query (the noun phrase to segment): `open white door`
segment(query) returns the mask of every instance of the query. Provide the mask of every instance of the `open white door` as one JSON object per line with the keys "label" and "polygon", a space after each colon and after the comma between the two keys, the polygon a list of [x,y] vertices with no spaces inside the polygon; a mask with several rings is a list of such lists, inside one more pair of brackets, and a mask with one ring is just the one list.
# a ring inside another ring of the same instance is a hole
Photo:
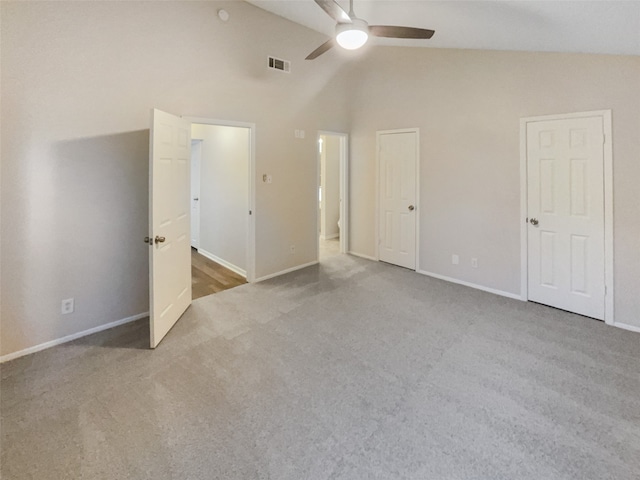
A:
{"label": "open white door", "polygon": [[155,348],[177,321],[191,303],[192,295],[191,284],[190,229],[190,176],[191,124],[179,117],[154,109],[152,113],[150,136],[150,236],[148,240],[150,247],[150,347]]}

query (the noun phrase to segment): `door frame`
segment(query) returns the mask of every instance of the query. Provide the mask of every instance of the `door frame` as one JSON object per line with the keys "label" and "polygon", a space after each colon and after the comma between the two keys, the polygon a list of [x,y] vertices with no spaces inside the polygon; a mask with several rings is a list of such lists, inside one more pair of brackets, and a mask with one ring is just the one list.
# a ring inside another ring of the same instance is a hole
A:
{"label": "door frame", "polygon": [[[340,174],[339,187],[341,200],[340,205],[340,219],[341,223],[339,244],[340,242],[340,254],[346,254],[349,250],[349,175],[349,133],[319,130],[316,137],[316,186],[314,196],[316,206],[318,202],[318,193],[320,185],[321,159],[321,154],[318,147],[321,136],[336,136],[341,138],[340,161]],[[316,243],[317,261],[320,261],[320,248],[318,228],[320,220],[320,213],[318,208],[316,208],[316,221],[314,227],[316,231]]]}
{"label": "door frame", "polygon": [[[199,139],[193,140],[192,138],[191,143],[192,150],[191,153],[191,161],[193,158],[193,147],[195,144],[199,144],[199,156],[197,164],[198,172],[197,170],[198,180],[198,199],[200,196],[200,177],[202,154],[202,144],[203,140]],[[200,220],[198,217],[197,224],[197,246],[194,248],[198,249],[200,244]],[[192,163],[190,172],[191,176],[191,182],[195,172],[193,168],[193,163]],[[193,229],[194,222],[193,218],[190,218],[191,229]],[[191,191],[191,202],[193,202],[193,191]],[[200,212],[199,203],[198,205],[198,212]],[[191,242],[191,246],[194,247],[193,242]],[[193,211],[193,207],[191,210]]]}
{"label": "door frame", "polygon": [[246,280],[250,283],[255,282],[255,268],[256,258],[255,252],[256,248],[255,235],[256,212],[255,191],[256,184],[255,175],[256,170],[255,165],[256,161],[255,157],[256,127],[256,123],[253,123],[199,117],[184,116],[182,117],[193,124],[199,124],[247,128],[250,130],[250,150],[248,170],[248,201],[249,209],[247,223]]}
{"label": "door frame", "polygon": [[420,198],[420,128],[404,128],[403,129],[381,130],[376,132],[376,169],[375,173],[376,177],[375,183],[376,187],[375,198],[375,260],[380,261],[379,249],[380,243],[380,196],[381,192],[380,179],[380,137],[385,134],[416,133],[416,159],[415,157],[416,175],[415,181],[416,195],[415,205],[416,211],[415,220],[416,224],[415,237],[415,267],[413,270],[417,272],[420,270],[420,215],[421,211]]}
{"label": "door frame", "polygon": [[598,117],[602,119],[604,139],[603,146],[604,178],[604,237],[605,253],[604,257],[605,265],[605,313],[604,320],[606,324],[614,325],[614,263],[613,170],[612,127],[612,110],[606,110],[526,117],[520,119],[520,219],[521,227],[520,231],[521,251],[521,280],[520,299],[528,302],[528,245],[527,224],[528,214],[527,210],[528,198],[527,149],[527,124],[542,121],[562,120],[591,117]]}

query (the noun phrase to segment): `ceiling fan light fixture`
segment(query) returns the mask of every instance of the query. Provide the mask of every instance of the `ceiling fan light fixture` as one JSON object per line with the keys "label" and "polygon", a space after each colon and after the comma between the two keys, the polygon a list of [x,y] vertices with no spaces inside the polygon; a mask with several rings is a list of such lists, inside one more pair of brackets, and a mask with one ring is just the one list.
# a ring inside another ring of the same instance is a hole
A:
{"label": "ceiling fan light fixture", "polygon": [[367,42],[369,34],[368,33],[368,24],[363,20],[354,18],[350,24],[338,24],[336,27],[336,42],[343,48],[350,50],[354,50],[362,47]]}

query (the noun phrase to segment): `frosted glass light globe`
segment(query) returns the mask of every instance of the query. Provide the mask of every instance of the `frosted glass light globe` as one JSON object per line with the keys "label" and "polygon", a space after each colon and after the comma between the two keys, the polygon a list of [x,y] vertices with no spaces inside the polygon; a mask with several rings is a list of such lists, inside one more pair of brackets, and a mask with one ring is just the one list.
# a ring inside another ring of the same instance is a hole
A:
{"label": "frosted glass light globe", "polygon": [[368,41],[368,25],[364,20],[358,19],[353,19],[353,23],[349,24],[338,24],[336,27],[336,40],[339,45],[348,50],[354,50],[362,47]]}

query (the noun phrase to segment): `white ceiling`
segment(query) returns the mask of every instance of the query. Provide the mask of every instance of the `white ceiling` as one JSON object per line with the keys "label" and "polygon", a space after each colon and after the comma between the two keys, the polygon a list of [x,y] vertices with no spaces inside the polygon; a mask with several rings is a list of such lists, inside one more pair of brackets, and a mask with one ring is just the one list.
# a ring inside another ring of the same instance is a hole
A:
{"label": "white ceiling", "polygon": [[[571,1],[550,0],[544,1],[520,1],[398,0],[354,0],[354,9],[357,16],[366,20],[370,25],[400,25],[434,29],[436,33],[431,40],[396,40],[375,38],[374,42],[380,45],[421,46],[444,48],[560,52],[640,55],[640,0],[623,1],[613,0],[589,1],[585,0]],[[256,6],[330,36],[334,34],[335,22],[312,0],[246,0]],[[348,0],[338,0],[339,4],[348,12]]]}

